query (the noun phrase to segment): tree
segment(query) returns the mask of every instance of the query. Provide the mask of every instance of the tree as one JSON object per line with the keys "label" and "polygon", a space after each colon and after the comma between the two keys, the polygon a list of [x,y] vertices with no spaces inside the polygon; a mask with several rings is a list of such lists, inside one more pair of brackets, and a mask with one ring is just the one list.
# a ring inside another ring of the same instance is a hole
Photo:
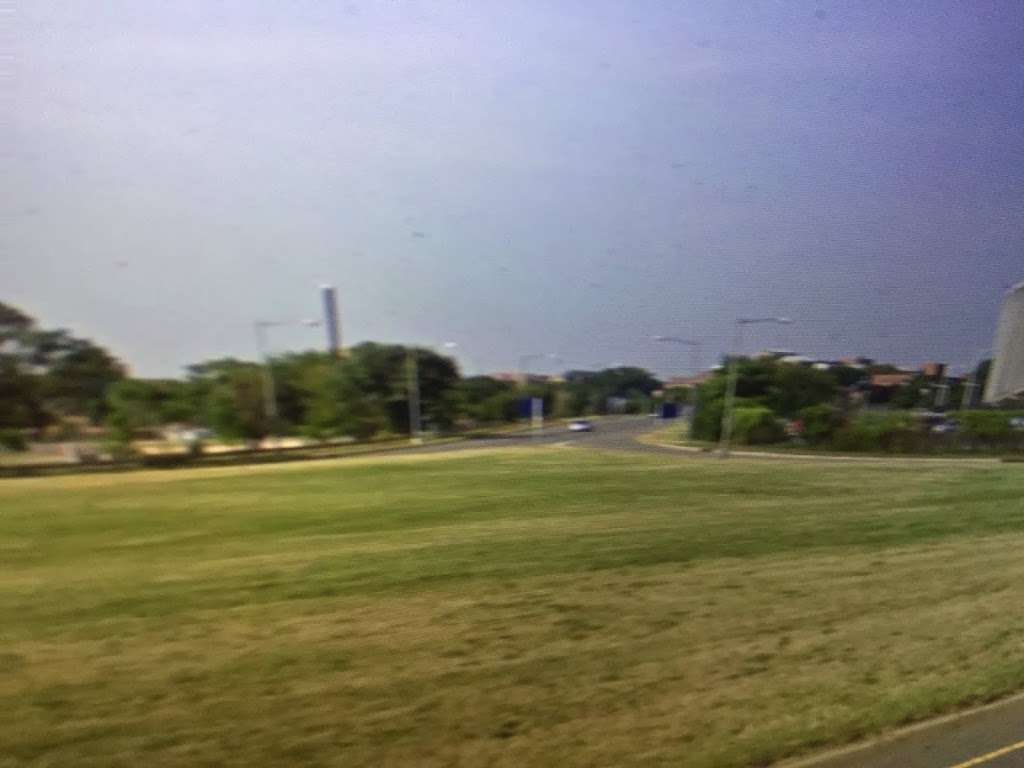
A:
{"label": "tree", "polygon": [[38,378],[24,371],[14,355],[0,355],[0,428],[42,428],[49,420],[44,404]]}
{"label": "tree", "polygon": [[157,396],[152,385],[138,380],[125,379],[110,386],[107,392],[107,422],[111,429],[112,435],[117,442],[128,443],[138,430],[156,425],[159,421],[159,409]]}
{"label": "tree", "polygon": [[932,391],[928,381],[921,375],[914,377],[910,382],[898,388],[890,401],[893,406],[902,409],[911,409],[917,407],[926,407],[931,404],[932,396]]}
{"label": "tree", "polygon": [[[501,381],[487,376],[475,376],[458,381],[457,388],[462,412],[469,418],[480,422],[504,420],[500,406],[497,410],[494,406],[500,396],[513,395],[516,386],[510,382]],[[516,418],[513,412],[512,419]]]}
{"label": "tree", "polygon": [[231,438],[258,439],[270,433],[272,425],[265,406],[263,372],[260,365],[227,358],[190,366],[189,371],[191,380],[203,403],[203,421],[220,435]]}
{"label": "tree", "polygon": [[47,335],[37,354],[47,356],[44,390],[47,398],[59,412],[68,415],[85,415],[96,424],[103,420],[106,410],[106,391],[109,386],[125,377],[124,366],[104,349],[87,340],[75,338],[62,331]]}
{"label": "tree", "polygon": [[196,401],[194,382],[171,379],[125,379],[111,385],[107,391],[107,423],[113,428],[126,428],[132,431],[169,423],[182,422],[191,423],[201,421],[202,405]]}
{"label": "tree", "polygon": [[303,431],[312,436],[322,439],[328,437],[344,435],[360,439],[369,439],[386,427],[386,419],[379,401],[366,393],[366,382],[362,380],[360,368],[350,360],[339,361],[325,355],[324,359],[307,367],[303,385],[305,399]]}
{"label": "tree", "polygon": [[763,403],[779,415],[791,417],[803,408],[831,401],[836,396],[837,388],[835,379],[827,372],[800,365],[781,363],[774,366],[768,393]]}
{"label": "tree", "polygon": [[375,408],[382,408],[387,418],[388,427],[395,433],[409,432],[408,401],[408,359],[410,354],[416,354],[421,412],[428,421],[445,428],[455,420],[457,401],[448,394],[455,389],[459,379],[458,371],[453,361],[430,350],[365,342],[350,349],[347,361],[354,366],[353,374],[363,393],[371,398]]}
{"label": "tree", "polygon": [[35,322],[31,317],[15,307],[0,302],[0,353],[10,353],[15,346],[22,346],[25,335],[34,328]]}
{"label": "tree", "polygon": [[125,376],[124,367],[103,348],[88,340],[77,338],[64,330],[41,330],[25,312],[0,302],[0,370],[3,374],[0,396],[0,421],[17,422],[18,426],[42,427],[56,415],[84,415],[98,423],[105,413],[107,387]]}
{"label": "tree", "polygon": [[14,307],[0,302],[0,427],[15,428],[40,428],[47,423],[48,417],[45,408],[39,379],[30,368],[29,361],[31,354],[30,340],[35,324],[32,318]]}
{"label": "tree", "polygon": [[[774,415],[792,418],[803,408],[830,402],[837,396],[837,383],[829,373],[804,366],[778,362],[764,358],[751,359],[744,358],[737,361],[736,408],[762,406],[769,409]],[[695,438],[707,440],[718,440],[728,374],[728,366],[698,388],[698,404],[691,429]]]}
{"label": "tree", "polygon": [[594,372],[586,371],[571,371],[566,374],[566,387],[568,391],[567,409],[571,415],[581,415],[588,412],[604,413],[610,398],[621,398],[627,400],[634,410],[644,407],[653,392],[661,388],[661,382],[646,370],[634,367],[617,367]]}
{"label": "tree", "polygon": [[485,375],[480,375],[462,379],[457,386],[467,405],[479,403],[499,393],[514,390],[514,384],[506,381],[501,381]]}
{"label": "tree", "polygon": [[868,374],[864,369],[846,365],[838,365],[829,369],[828,373],[834,380],[837,385],[844,388],[854,386],[868,379]]}

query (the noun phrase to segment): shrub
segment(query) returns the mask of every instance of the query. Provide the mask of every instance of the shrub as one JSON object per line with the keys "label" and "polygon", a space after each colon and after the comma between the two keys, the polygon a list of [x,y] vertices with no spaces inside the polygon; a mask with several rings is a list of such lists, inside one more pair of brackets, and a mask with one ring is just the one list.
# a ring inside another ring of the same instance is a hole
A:
{"label": "shrub", "polygon": [[11,451],[22,452],[27,450],[27,442],[21,431],[16,429],[2,429],[0,432],[0,447]]}
{"label": "shrub", "polygon": [[810,444],[818,444],[828,441],[844,423],[844,419],[840,411],[833,406],[826,404],[820,404],[804,408],[799,411],[798,417],[803,424],[803,436]]}
{"label": "shrub", "polygon": [[1010,418],[1008,414],[997,411],[965,411],[957,414],[956,419],[960,427],[962,435],[966,438],[984,442],[1004,442],[1014,434],[1010,424]]}
{"label": "shrub", "polygon": [[835,432],[832,441],[832,446],[839,450],[877,452],[914,452],[926,450],[929,446],[927,436],[908,413],[887,413],[885,414],[863,414],[853,421]]}
{"label": "shrub", "polygon": [[734,413],[734,427],[733,432],[737,441],[749,445],[765,444],[779,442],[785,439],[785,430],[771,409],[763,406],[737,407]]}
{"label": "shrub", "polygon": [[716,441],[720,438],[720,428],[724,401],[720,399],[700,402],[694,414],[689,434],[697,440]]}

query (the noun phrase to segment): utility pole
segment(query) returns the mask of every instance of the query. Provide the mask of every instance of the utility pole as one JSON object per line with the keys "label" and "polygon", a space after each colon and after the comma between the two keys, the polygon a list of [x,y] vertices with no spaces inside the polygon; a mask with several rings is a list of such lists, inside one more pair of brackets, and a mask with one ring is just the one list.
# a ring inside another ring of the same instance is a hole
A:
{"label": "utility pole", "polygon": [[730,357],[730,363],[727,375],[727,382],[720,433],[719,454],[721,458],[727,458],[729,454],[729,448],[734,422],[733,414],[738,378],[738,368],[742,345],[742,333],[743,323],[738,321],[733,353]]}
{"label": "utility pole", "polygon": [[406,364],[408,399],[410,444],[418,444],[422,442],[420,434],[421,420],[417,353],[415,349],[410,348],[407,353]]}
{"label": "utility pole", "polygon": [[264,410],[271,427],[272,428],[277,419],[277,414],[275,384],[269,354],[267,347],[266,329],[276,323],[266,321],[255,321],[254,327],[259,355],[263,363],[262,377],[263,381]]}
{"label": "utility pole", "polygon": [[306,320],[294,322],[258,320],[254,322],[254,329],[256,338],[258,353],[263,363],[262,369],[264,409],[272,431],[277,421],[278,415],[276,396],[276,390],[267,338],[267,328],[291,325],[303,325],[309,327],[317,327],[321,323],[316,320]]}
{"label": "utility pole", "polygon": [[730,443],[734,426],[734,413],[739,371],[739,359],[742,353],[743,329],[746,325],[769,323],[784,324],[792,324],[792,319],[780,317],[768,318],[740,318],[736,324],[736,335],[728,373],[727,386],[722,418],[719,451],[719,456],[726,459],[729,455]]}

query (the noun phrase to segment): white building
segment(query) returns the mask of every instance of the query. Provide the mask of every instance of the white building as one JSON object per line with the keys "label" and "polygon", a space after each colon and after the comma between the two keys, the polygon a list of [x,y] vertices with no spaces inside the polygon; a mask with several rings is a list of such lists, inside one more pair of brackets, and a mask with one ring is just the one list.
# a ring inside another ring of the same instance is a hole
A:
{"label": "white building", "polygon": [[1012,398],[1024,396],[1024,282],[1020,282],[1009,291],[1003,304],[995,341],[993,362],[984,393],[984,403],[992,404]]}

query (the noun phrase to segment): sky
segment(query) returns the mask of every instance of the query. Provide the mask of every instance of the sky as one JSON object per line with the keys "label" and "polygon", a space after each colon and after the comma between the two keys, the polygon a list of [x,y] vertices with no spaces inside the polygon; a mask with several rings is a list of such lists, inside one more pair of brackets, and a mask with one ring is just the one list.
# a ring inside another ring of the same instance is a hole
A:
{"label": "sky", "polygon": [[[634,363],[668,375],[711,364],[732,345],[737,317],[781,315],[795,324],[748,327],[744,351],[782,347],[820,358],[857,354],[908,364],[934,359],[965,367],[991,342],[1003,292],[1024,277],[1024,14],[1020,0],[673,2],[585,0],[108,1],[7,0],[4,15],[4,97],[0,300],[19,306],[46,327],[65,327],[100,342],[142,376],[182,375],[183,365],[218,356],[256,357],[255,320],[295,322],[269,331],[275,353],[323,345],[323,332],[297,322],[319,314],[319,285],[337,285],[345,345],[364,340],[457,346],[457,356],[468,373],[515,369],[522,354],[556,354],[530,362],[535,371]],[[701,341],[700,361],[684,347],[651,341],[657,333]]]}

